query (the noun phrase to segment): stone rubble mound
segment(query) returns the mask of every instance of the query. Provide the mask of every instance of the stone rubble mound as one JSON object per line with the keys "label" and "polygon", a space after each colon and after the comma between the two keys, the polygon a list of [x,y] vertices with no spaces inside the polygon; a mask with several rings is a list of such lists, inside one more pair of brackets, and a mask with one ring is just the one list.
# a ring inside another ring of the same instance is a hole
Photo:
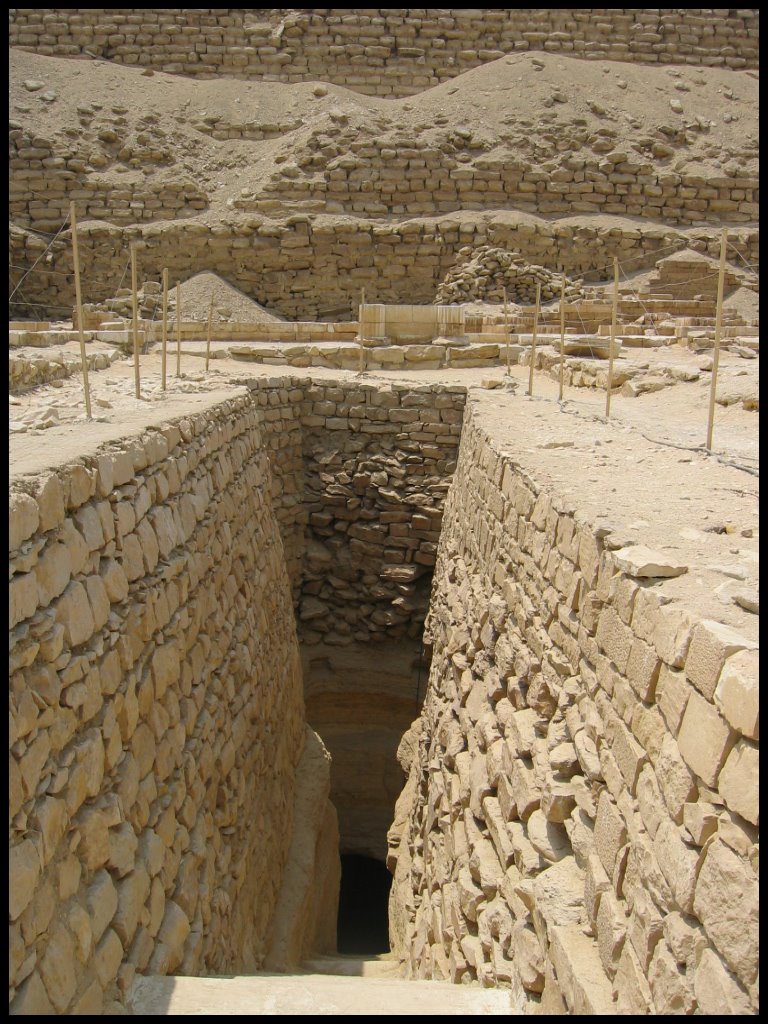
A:
{"label": "stone rubble mound", "polygon": [[[503,302],[505,287],[508,301],[520,304],[531,304],[535,302],[537,281],[541,283],[541,302],[544,303],[560,297],[562,275],[535,264],[528,263],[521,255],[488,245],[476,247],[466,246],[458,251],[456,264],[437,289],[435,303],[448,304],[472,302]],[[566,278],[565,298],[570,301],[586,297],[581,280]]]}

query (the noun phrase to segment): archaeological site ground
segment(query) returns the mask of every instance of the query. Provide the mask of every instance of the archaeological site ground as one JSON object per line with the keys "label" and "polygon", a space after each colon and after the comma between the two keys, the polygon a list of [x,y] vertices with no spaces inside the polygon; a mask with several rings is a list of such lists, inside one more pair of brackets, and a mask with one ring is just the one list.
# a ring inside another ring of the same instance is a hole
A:
{"label": "archaeological site ground", "polygon": [[758,19],[757,9],[352,10],[332,9],[14,9],[10,10],[9,367],[9,1003],[11,1015],[609,1015],[758,1013],[759,486]]}

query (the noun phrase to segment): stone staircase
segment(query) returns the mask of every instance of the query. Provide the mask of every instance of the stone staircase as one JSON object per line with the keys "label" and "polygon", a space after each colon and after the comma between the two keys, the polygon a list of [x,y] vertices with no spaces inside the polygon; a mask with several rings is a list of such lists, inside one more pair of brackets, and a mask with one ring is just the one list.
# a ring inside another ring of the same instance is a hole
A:
{"label": "stone staircase", "polygon": [[379,957],[323,956],[305,962],[300,970],[292,974],[261,973],[248,976],[226,977],[137,976],[128,1000],[128,1012],[134,1015],[487,1015],[508,1015],[521,1012],[514,1005],[509,991],[431,981],[415,981],[402,979],[400,964],[388,954]]}

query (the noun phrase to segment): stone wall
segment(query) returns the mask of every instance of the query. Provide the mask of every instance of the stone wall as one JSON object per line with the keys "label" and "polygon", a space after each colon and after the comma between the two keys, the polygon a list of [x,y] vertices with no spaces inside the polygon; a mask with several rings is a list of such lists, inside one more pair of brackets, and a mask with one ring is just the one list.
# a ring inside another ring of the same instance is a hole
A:
{"label": "stone wall", "polygon": [[539,50],[576,57],[641,63],[679,63],[738,68],[757,66],[758,10],[664,9],[444,10],[202,10],[14,9],[10,13],[10,43],[46,55],[99,58],[188,76],[213,77],[220,75],[279,82],[330,81],[364,93],[382,96],[407,96],[456,77],[462,72],[516,51]]}
{"label": "stone wall", "polygon": [[[720,233],[708,228],[674,229],[618,218],[609,226],[586,219],[576,223],[541,220],[529,214],[466,212],[393,223],[325,216],[295,215],[282,222],[254,214],[245,222],[209,227],[196,222],[150,226],[129,230],[105,223],[87,223],[79,228],[81,269],[89,290],[84,301],[97,302],[112,297],[118,289],[127,264],[129,241],[138,240],[139,276],[159,280],[163,267],[168,267],[171,283],[215,267],[218,273],[264,305],[291,319],[338,319],[357,316],[362,287],[369,303],[430,303],[461,249],[491,245],[519,253],[527,260],[578,278],[604,279],[609,273],[613,254],[634,270],[649,268],[673,245],[698,249],[717,259],[719,253]],[[35,316],[66,317],[74,302],[71,248],[62,238],[51,246],[52,261],[35,274]],[[9,235],[10,263],[18,267],[30,267],[47,245],[38,235],[14,224]],[[758,229],[742,228],[729,232],[729,239],[751,264],[758,260]]]}
{"label": "stone wall", "polygon": [[[328,791],[328,756],[313,737],[306,743],[299,653],[279,521],[300,561],[295,467],[281,407],[291,409],[291,389],[269,382],[256,399],[244,392],[214,408],[109,447],[44,477],[16,480],[10,500],[10,976],[11,1013],[100,1013],[116,1006],[136,972],[197,974],[253,971],[269,956],[281,961],[333,939],[313,904],[312,884],[332,903],[335,814],[323,813]],[[296,852],[291,841],[294,806],[306,831],[306,787],[311,785],[317,838]],[[269,447],[285,451],[280,475],[270,472]],[[286,895],[280,882],[297,874],[305,884]]]}
{"label": "stone wall", "polygon": [[427,630],[435,649],[424,711],[402,742],[399,757],[408,777],[390,834],[389,863],[395,875],[390,907],[393,948],[408,959],[413,976],[509,985],[544,1014],[753,1013],[757,1011],[757,870],[758,652],[754,642],[721,624],[699,619],[620,569],[606,532],[577,519],[573,507],[549,494],[493,441],[475,406],[469,402],[455,478],[447,501]]}

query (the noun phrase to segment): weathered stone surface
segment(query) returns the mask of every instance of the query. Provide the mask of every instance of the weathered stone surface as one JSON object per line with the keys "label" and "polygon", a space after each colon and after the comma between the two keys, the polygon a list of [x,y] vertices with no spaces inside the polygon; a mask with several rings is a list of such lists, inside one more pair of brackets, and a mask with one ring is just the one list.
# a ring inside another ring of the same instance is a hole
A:
{"label": "weathered stone surface", "polygon": [[25,839],[20,843],[11,847],[9,853],[9,916],[11,920],[16,920],[29,904],[34,893],[41,870],[40,860],[35,846],[30,839]]}
{"label": "weathered stone surface", "polygon": [[693,629],[690,646],[685,663],[686,676],[707,700],[713,699],[723,666],[728,658],[741,650],[755,648],[755,644],[732,629],[721,623],[709,620],[703,620]]}
{"label": "weathered stone surface", "polygon": [[758,882],[750,867],[719,839],[715,839],[705,852],[703,863],[696,882],[695,896],[692,908],[703,924],[708,936],[735,975],[747,986],[756,979],[758,965]]}
{"label": "weathered stone surface", "polygon": [[735,742],[735,735],[715,707],[696,692],[692,692],[688,700],[677,742],[683,758],[692,771],[708,786],[715,786],[720,771]]}
{"label": "weathered stone surface", "polygon": [[613,552],[613,557],[619,569],[634,577],[647,578],[674,577],[687,572],[688,566],[660,552],[654,551],[642,545],[636,545],[623,548]]}
{"label": "weathered stone surface", "polygon": [[745,740],[739,740],[729,755],[720,773],[718,780],[718,790],[730,810],[734,811],[756,826],[759,821],[759,750],[757,745]]}
{"label": "weathered stone surface", "polygon": [[757,741],[759,733],[759,651],[751,650],[744,650],[726,657],[720,674],[714,696],[715,702],[724,717],[733,728],[747,737]]}
{"label": "weathered stone surface", "polygon": [[694,992],[700,1014],[708,1015],[745,1015],[754,1013],[748,997],[714,951],[707,949],[703,953],[696,969],[694,980]]}

